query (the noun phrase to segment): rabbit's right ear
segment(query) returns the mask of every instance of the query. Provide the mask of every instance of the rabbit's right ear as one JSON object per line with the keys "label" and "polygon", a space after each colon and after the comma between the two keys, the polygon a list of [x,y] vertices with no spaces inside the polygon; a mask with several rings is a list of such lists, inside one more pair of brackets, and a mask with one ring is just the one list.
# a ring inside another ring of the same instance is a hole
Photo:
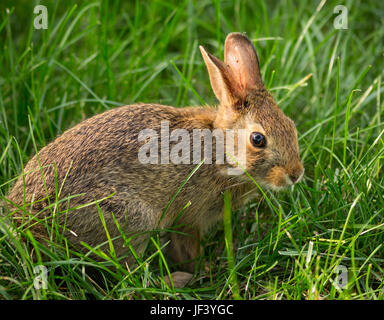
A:
{"label": "rabbit's right ear", "polygon": [[224,52],[224,61],[230,70],[233,80],[236,84],[237,93],[240,97],[244,98],[250,91],[260,89],[264,87],[260,72],[258,57],[255,48],[250,40],[244,35],[240,33],[230,33],[226,38]]}
{"label": "rabbit's right ear", "polygon": [[211,86],[217,98],[221,104],[227,106],[231,106],[236,105],[239,101],[239,97],[235,94],[236,92],[235,84],[229,66],[214,56],[209,53],[201,46],[199,46],[202,55],[205,63],[207,67],[210,79]]}

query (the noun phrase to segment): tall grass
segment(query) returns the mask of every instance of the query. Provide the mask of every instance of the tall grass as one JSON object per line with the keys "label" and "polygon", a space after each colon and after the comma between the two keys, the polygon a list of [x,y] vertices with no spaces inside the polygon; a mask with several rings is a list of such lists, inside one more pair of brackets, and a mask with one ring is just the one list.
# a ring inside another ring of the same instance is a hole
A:
{"label": "tall grass", "polygon": [[[191,284],[182,290],[170,287],[162,280],[169,267],[162,255],[158,234],[154,233],[147,254],[132,267],[120,264],[112,250],[100,253],[99,248],[88,248],[105,256],[104,262],[96,262],[87,254],[74,252],[60,236],[49,250],[25,230],[13,231],[0,220],[0,299],[223,299],[232,298],[255,299],[383,299],[384,182],[383,171],[384,145],[383,134],[384,6],[382,1],[343,1],[348,10],[348,29],[335,29],[333,9],[340,1],[161,1],[46,1],[49,21],[47,30],[35,30],[33,9],[38,1],[1,1],[0,11],[0,196],[6,196],[25,163],[35,152],[67,129],[88,117],[116,106],[138,102],[155,102],[179,107],[216,103],[198,47],[202,45],[222,59],[225,34],[234,31],[246,32],[257,48],[264,82],[286,114],[295,120],[299,133],[300,148],[306,171],[304,181],[282,194],[268,193],[232,214],[232,242],[226,250],[230,233],[219,226],[204,241],[205,251],[199,262],[199,268]],[[48,288],[36,289],[36,264],[47,266]],[[340,265],[348,268],[348,285],[342,288],[335,285],[336,271]],[[94,267],[94,274],[89,274],[85,266]]]}

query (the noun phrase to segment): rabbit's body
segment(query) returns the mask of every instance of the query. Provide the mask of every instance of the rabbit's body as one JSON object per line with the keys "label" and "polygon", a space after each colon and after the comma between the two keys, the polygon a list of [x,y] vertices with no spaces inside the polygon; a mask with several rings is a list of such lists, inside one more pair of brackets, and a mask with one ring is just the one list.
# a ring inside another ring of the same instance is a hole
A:
{"label": "rabbit's body", "polygon": [[[189,130],[200,129],[213,130],[217,112],[212,108],[177,108],[159,105],[146,105],[142,104],[116,108],[88,119],[68,130],[41,150],[38,156],[33,157],[25,167],[25,178],[20,178],[7,198],[18,205],[23,205],[25,183],[25,203],[32,203],[32,212],[37,213],[55,201],[57,193],[60,199],[71,199],[62,202],[58,209],[53,206],[37,215],[39,219],[48,216],[52,219],[52,209],[59,217],[59,223],[67,227],[66,235],[75,245],[82,241],[91,245],[97,245],[107,240],[105,230],[98,217],[98,211],[95,203],[83,208],[70,210],[68,214],[59,214],[68,208],[72,208],[97,201],[105,220],[108,231],[112,237],[117,237],[120,233],[111,214],[112,212],[126,234],[149,231],[158,228],[169,228],[177,216],[186,205],[190,203],[178,220],[178,224],[186,224],[203,234],[216,222],[220,219],[222,210],[222,192],[229,187],[235,193],[244,193],[239,191],[251,186],[251,184],[235,183],[233,177],[223,176],[218,166],[203,164],[183,187],[167,210],[165,210],[171,198],[196,166],[196,164],[142,164],[137,156],[141,145],[137,143],[139,132],[149,127],[160,132],[161,121],[169,121],[170,131],[181,128]],[[41,238],[48,237],[38,224],[35,228],[37,236]],[[115,249],[120,254],[126,251],[121,242]],[[40,171],[38,160],[44,170],[44,180]]]}
{"label": "rabbit's body", "polygon": [[[188,164],[158,163],[144,164],[139,159],[138,154],[145,141],[140,142],[139,133],[149,128],[159,133],[163,121],[169,123],[169,130],[184,129],[190,133],[196,129],[206,129],[212,131],[216,129],[243,129],[247,134],[245,168],[261,186],[277,189],[295,183],[304,172],[299,155],[296,130],[293,122],[283,114],[263,85],[260,77],[257,55],[250,41],[242,34],[234,33],[227,37],[225,47],[225,64],[201,48],[204,60],[208,68],[212,87],[220,102],[219,108],[201,107],[177,108],[159,105],[131,105],[110,110],[84,121],[66,132],[41,150],[25,167],[25,177],[20,177],[8,197],[14,208],[14,216],[20,219],[21,211],[15,208],[34,203],[26,210],[38,215],[39,220],[45,217],[58,218],[59,224],[66,227],[66,235],[75,246],[82,241],[94,247],[108,240],[100,215],[102,211],[108,232],[112,238],[120,236],[116,221],[126,236],[159,228],[169,228],[177,219],[177,224],[183,225],[187,235],[172,234],[170,247],[177,262],[195,258],[198,253],[199,234],[203,234],[220,219],[223,206],[222,192],[228,188],[232,191],[234,200],[240,204],[257,186],[245,175],[228,175],[224,169],[232,166],[228,164],[203,163],[184,185],[183,184],[196,166],[192,161]],[[113,243],[119,257],[128,251],[121,237]],[[44,230],[38,224],[32,227],[36,236],[47,237]],[[48,205],[57,199],[71,199],[62,201],[58,207]],[[138,248],[145,236],[141,236],[134,241]],[[181,189],[167,210],[168,203],[182,185]],[[211,155],[215,155],[215,146],[213,142]],[[193,271],[193,264],[187,268]],[[42,178],[43,170],[45,182]]]}

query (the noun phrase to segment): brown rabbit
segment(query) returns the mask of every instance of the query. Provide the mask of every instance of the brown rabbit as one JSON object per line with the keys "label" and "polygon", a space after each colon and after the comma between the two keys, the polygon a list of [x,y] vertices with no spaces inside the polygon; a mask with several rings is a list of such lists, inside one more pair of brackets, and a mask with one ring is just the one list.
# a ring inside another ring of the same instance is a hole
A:
{"label": "brown rabbit", "polygon": [[[247,134],[245,169],[259,185],[277,190],[297,182],[303,174],[304,170],[300,159],[296,129],[293,121],[284,115],[264,86],[261,78],[257,54],[249,39],[240,33],[231,33],[226,37],[224,63],[200,47],[201,52],[208,70],[212,88],[220,103],[219,108],[205,107],[177,108],[154,104],[138,104],[115,108],[86,120],[65,132],[31,159],[25,167],[25,176],[19,178],[9,195],[7,203],[15,219],[27,219],[22,212],[30,212],[39,219],[58,219],[72,245],[82,248],[81,241],[93,246],[107,243],[107,236],[99,212],[103,213],[106,227],[113,242],[117,256],[129,255],[129,250],[118,228],[128,237],[142,234],[132,238],[133,247],[140,251],[146,238],[146,232],[159,228],[170,228],[177,217],[177,225],[183,225],[179,233],[170,233],[169,255],[176,262],[190,261],[185,267],[191,273],[194,269],[193,261],[199,254],[199,240],[222,216],[223,205],[222,192],[227,189],[231,190],[235,201],[241,204],[245,197],[258,187],[245,174],[229,175],[223,168],[236,167],[236,164],[202,163],[190,178],[185,180],[196,167],[196,163],[175,164],[170,162],[144,163],[137,156],[150,138],[140,140],[140,132],[148,128],[159,134],[164,123],[169,124],[169,130],[184,129],[189,133],[196,129],[234,129],[244,129]],[[31,229],[36,237],[43,239],[47,237],[47,229],[36,223]],[[169,206],[170,200],[176,193],[177,195]],[[161,145],[158,151],[167,145]]]}

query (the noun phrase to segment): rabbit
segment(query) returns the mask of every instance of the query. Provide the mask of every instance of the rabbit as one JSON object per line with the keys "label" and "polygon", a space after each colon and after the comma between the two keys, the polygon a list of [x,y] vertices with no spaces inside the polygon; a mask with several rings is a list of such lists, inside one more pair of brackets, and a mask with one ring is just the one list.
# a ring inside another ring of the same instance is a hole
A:
{"label": "rabbit", "polygon": [[[156,104],[137,104],[114,108],[92,117],[69,129],[38,152],[25,166],[25,175],[19,177],[9,194],[7,204],[15,221],[26,221],[22,211],[30,212],[39,219],[58,219],[65,235],[73,246],[83,250],[82,241],[93,247],[102,244],[108,249],[107,236],[104,223],[113,242],[116,256],[126,258],[129,263],[133,262],[127,242],[127,238],[138,253],[142,252],[150,230],[171,228],[176,219],[179,226],[178,232],[169,232],[168,256],[185,271],[175,273],[175,285],[184,286],[194,273],[196,259],[201,254],[200,241],[215,224],[222,220],[223,202],[222,193],[227,189],[232,192],[234,207],[242,206],[248,195],[256,196],[257,187],[245,171],[262,187],[277,190],[297,183],[303,175],[304,169],[299,153],[297,133],[294,122],[283,113],[265,87],[261,78],[258,56],[252,43],[243,33],[231,33],[226,37],[224,51],[224,62],[209,53],[200,45],[200,50],[208,71],[211,87],[219,102],[218,107],[205,106],[178,108]],[[247,136],[245,147],[246,160],[241,174],[230,175],[225,169],[236,167],[236,162],[222,164],[201,162],[199,167],[194,163],[141,163],[138,154],[149,138],[140,141],[140,132],[148,128],[159,133],[164,122],[169,125],[169,130],[184,129],[188,132],[197,129],[245,130]],[[46,228],[32,219],[29,225],[35,237],[43,241],[48,235]]]}

